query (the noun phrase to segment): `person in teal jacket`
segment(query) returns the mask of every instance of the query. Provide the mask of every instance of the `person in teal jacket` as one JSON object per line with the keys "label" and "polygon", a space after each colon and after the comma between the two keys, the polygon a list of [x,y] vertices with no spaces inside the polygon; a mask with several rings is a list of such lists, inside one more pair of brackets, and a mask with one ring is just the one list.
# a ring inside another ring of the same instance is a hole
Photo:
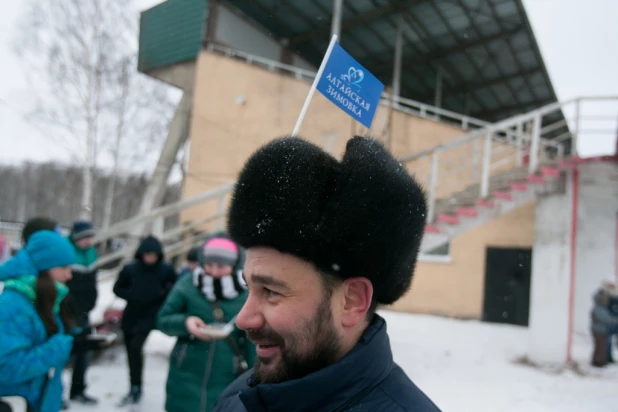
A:
{"label": "person in teal jacket", "polygon": [[235,327],[229,339],[214,339],[201,331],[206,325],[218,322],[232,322],[246,300],[247,294],[242,276],[243,257],[241,249],[222,233],[206,241],[200,252],[200,264],[192,274],[180,278],[167,298],[158,315],[157,328],[168,335],[179,337],[171,354],[169,371],[166,389],[166,412],[210,412],[219,396],[234,379],[255,364],[255,347],[246,337],[245,332]]}
{"label": "person in teal jacket", "polygon": [[[95,234],[95,230],[91,222],[81,220],[74,223],[68,239],[74,247],[76,260],[72,267],[72,278],[67,284],[69,290],[68,303],[72,313],[76,320],[78,326],[83,329],[86,335],[90,329],[89,313],[95,308],[98,295],[97,284],[98,267],[96,262],[98,258],[96,250],[92,243]],[[73,349],[73,370],[69,395],[71,401],[87,405],[94,405],[98,403],[97,399],[89,395],[85,391],[87,387],[85,378],[87,369],[89,365],[90,356],[84,335],[76,339]]]}
{"label": "person in teal jacket", "polygon": [[73,332],[76,325],[64,300],[68,293],[68,289],[65,284],[71,277],[71,265],[76,261],[72,245],[59,234],[51,231],[39,231],[31,236],[26,246],[0,268],[0,396],[19,396],[25,398],[32,412],[58,412],[62,407],[62,390],[61,373],[69,358],[73,342],[73,338],[69,332]]}

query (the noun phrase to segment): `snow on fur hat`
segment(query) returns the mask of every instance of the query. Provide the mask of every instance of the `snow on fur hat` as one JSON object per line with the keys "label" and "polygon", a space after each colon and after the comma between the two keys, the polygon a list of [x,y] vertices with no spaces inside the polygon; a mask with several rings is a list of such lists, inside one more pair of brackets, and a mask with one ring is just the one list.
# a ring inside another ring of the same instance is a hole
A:
{"label": "snow on fur hat", "polygon": [[245,248],[261,246],[273,248],[311,262],[319,269],[343,279],[360,276],[371,280],[378,304],[390,304],[396,301],[409,289],[424,230],[426,211],[426,197],[420,186],[380,143],[370,138],[356,136],[347,143],[346,151],[341,162],[315,145],[295,136],[273,140],[251,156],[240,173],[229,212],[229,232],[233,240]]}

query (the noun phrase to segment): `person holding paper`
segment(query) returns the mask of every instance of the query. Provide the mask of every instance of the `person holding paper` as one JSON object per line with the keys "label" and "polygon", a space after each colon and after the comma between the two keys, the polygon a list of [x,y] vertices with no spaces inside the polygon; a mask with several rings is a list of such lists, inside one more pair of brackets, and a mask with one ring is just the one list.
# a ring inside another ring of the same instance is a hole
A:
{"label": "person holding paper", "polygon": [[377,305],[390,305],[404,295],[410,286],[425,224],[427,209],[424,191],[398,161],[377,141],[362,136],[350,139],[341,162],[312,143],[297,137],[287,137],[269,142],[251,156],[240,173],[229,210],[228,229],[233,240],[247,250],[244,277],[249,289],[249,297],[235,320],[256,346],[256,366],[236,380],[222,395],[215,407],[215,412],[274,411],[346,411],[365,412],[388,411],[438,411],[436,405],[416,386],[393,360],[385,320],[376,313]]}
{"label": "person holding paper", "polygon": [[242,250],[223,233],[219,233],[204,243],[199,254],[201,264],[191,274],[180,279],[170,293],[158,315],[157,328],[170,336],[178,337],[170,358],[169,373],[166,388],[167,395],[165,409],[169,412],[210,412],[216,399],[233,380],[254,364],[256,347],[247,340],[245,332],[235,327],[234,319],[247,298],[247,292],[242,277]]}

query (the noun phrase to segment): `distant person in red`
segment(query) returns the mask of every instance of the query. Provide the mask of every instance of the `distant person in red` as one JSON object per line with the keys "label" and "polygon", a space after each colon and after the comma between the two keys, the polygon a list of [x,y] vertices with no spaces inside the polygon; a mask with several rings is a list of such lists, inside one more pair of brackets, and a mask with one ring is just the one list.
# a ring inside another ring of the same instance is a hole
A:
{"label": "distant person in red", "polygon": [[11,255],[11,248],[9,244],[7,239],[2,235],[0,233],[0,265],[1,265],[5,262],[10,259]]}

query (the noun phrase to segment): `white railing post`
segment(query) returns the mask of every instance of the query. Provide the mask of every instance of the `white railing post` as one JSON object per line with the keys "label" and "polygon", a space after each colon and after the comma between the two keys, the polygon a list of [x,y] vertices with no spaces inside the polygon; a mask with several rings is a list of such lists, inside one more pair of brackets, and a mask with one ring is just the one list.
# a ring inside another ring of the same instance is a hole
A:
{"label": "white railing post", "polygon": [[572,137],[571,146],[571,154],[577,158],[577,143],[579,138],[580,122],[581,99],[579,97],[575,102],[575,117],[574,132]]}
{"label": "white railing post", "polygon": [[540,140],[540,134],[542,118],[540,111],[535,115],[532,128],[531,143],[529,155],[529,174],[534,174],[538,167],[539,158]]}
{"label": "white railing post", "polygon": [[564,145],[565,144],[561,143],[557,146],[557,155],[558,159],[562,159],[564,158],[564,154],[565,150]]}
{"label": "white railing post", "polygon": [[469,118],[467,116],[463,116],[465,117],[462,117],[462,129],[464,130],[468,130],[469,126]]}
{"label": "white railing post", "polygon": [[439,153],[437,150],[432,153],[432,157],[431,170],[429,191],[428,208],[427,222],[429,223],[433,222],[435,213],[435,204],[437,184],[438,175],[439,157]]}
{"label": "white railing post", "polygon": [[516,163],[517,167],[521,167],[523,164],[523,121],[517,123],[516,128]]}
{"label": "white railing post", "polygon": [[488,131],[485,137],[485,141],[483,153],[482,179],[481,182],[481,198],[485,198],[488,197],[489,191],[489,180],[491,164],[491,159],[492,141],[493,131]]}
{"label": "white railing post", "polygon": [[475,138],[475,139],[473,143],[473,156],[472,160],[473,164],[472,173],[472,182],[474,183],[478,182],[479,176],[479,166],[481,146],[480,143],[480,138]]}

